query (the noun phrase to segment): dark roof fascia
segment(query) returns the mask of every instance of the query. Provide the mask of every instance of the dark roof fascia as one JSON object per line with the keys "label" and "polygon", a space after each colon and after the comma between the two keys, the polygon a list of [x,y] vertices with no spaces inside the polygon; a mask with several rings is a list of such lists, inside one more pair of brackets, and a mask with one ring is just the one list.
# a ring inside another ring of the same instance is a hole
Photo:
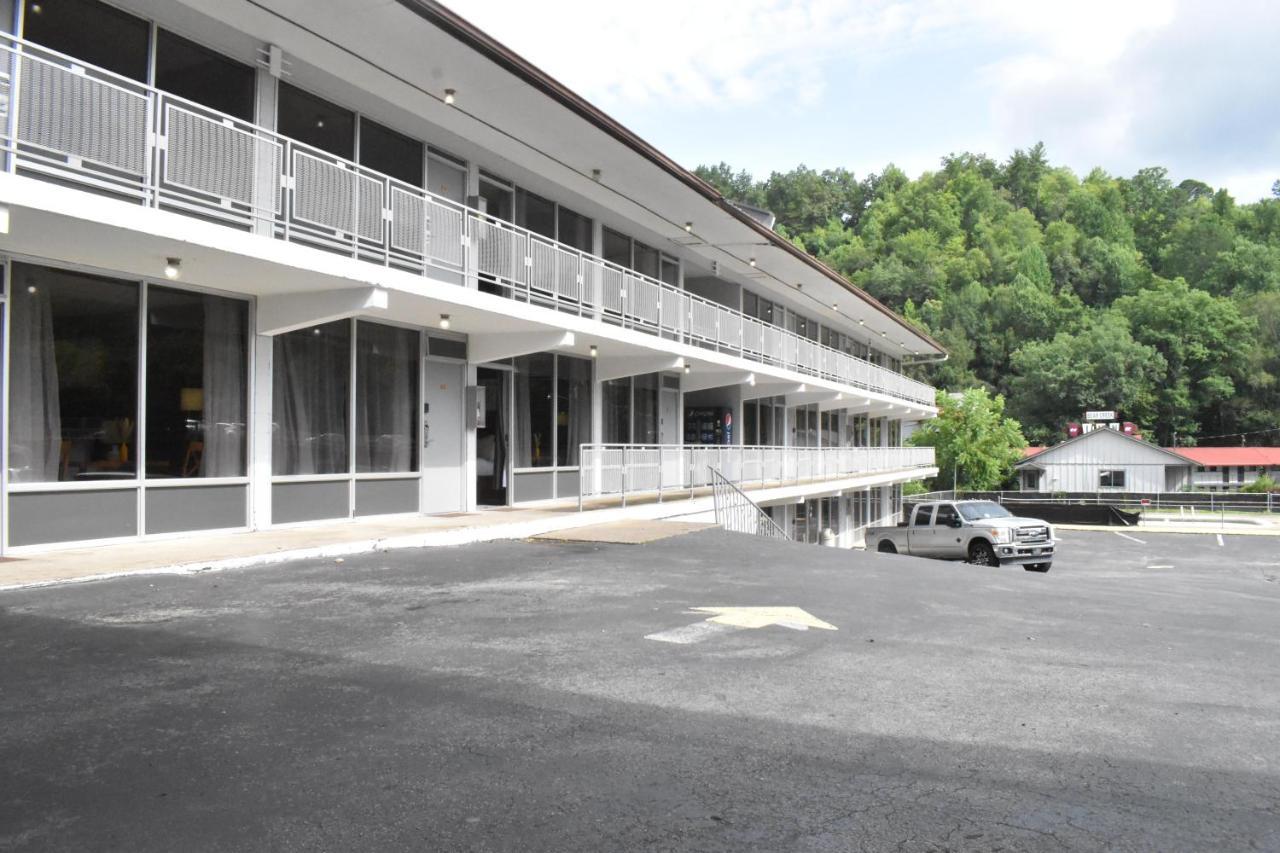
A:
{"label": "dark roof fascia", "polygon": [[395,0],[401,5],[480,54],[663,169],[743,224],[753,229],[775,247],[783,249],[833,281],[944,355],[947,350],[932,337],[912,325],[827,265],[738,209],[714,187],[677,163],[583,98],[468,21],[434,0]]}

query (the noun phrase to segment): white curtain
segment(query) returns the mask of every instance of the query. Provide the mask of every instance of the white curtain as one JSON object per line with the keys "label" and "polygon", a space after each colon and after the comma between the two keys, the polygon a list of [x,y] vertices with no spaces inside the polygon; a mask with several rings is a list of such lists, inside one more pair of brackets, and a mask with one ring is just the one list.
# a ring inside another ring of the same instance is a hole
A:
{"label": "white curtain", "polygon": [[531,467],[533,463],[533,449],[532,434],[535,428],[531,421],[531,377],[529,371],[529,359],[525,357],[516,360],[515,387],[514,425],[513,434],[514,438],[515,468]]}
{"label": "white curtain", "polygon": [[22,283],[15,287],[11,303],[10,430],[9,466],[11,482],[48,482],[58,480],[61,454],[61,416],[51,301],[45,288]]}
{"label": "white curtain", "polygon": [[314,329],[305,329],[281,335],[275,340],[273,404],[274,409],[273,474],[281,475],[347,473],[347,416],[350,362],[348,321],[341,321]]}
{"label": "white curtain", "polygon": [[243,476],[245,472],[245,423],[247,359],[245,343],[245,306],[243,302],[215,296],[204,296],[203,399],[204,448],[201,475],[207,477],[228,477]]}
{"label": "white curtain", "polygon": [[589,443],[591,434],[592,408],[591,364],[585,361],[566,357],[560,357],[560,368],[562,374],[567,371],[569,379],[568,421],[566,433],[566,442],[568,446],[562,453],[565,465],[576,467],[579,463],[579,451],[581,443]]}
{"label": "white curtain", "polygon": [[415,427],[415,403],[418,395],[417,384],[418,332],[371,323],[360,322],[357,326],[357,472],[406,472],[414,469]]}

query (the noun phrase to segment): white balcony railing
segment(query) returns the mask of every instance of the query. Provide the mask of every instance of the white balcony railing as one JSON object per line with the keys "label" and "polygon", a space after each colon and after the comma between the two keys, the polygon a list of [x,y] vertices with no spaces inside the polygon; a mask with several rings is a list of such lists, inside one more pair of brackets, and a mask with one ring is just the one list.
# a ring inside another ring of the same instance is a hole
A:
{"label": "white balcony railing", "polygon": [[668,492],[688,491],[712,486],[712,468],[731,483],[743,487],[779,487],[816,481],[844,479],[870,474],[936,467],[933,447],[841,447],[819,448],[713,445],[584,444],[580,446],[579,491],[580,500],[604,496],[627,497],[643,493],[661,497]]}
{"label": "white balcony railing", "polygon": [[286,240],[322,248],[381,265],[462,283],[479,278],[504,295],[714,350],[929,406],[935,404],[934,388],[868,361],[830,348],[416,187],[251,124],[19,39],[0,36],[0,91],[6,168]]}

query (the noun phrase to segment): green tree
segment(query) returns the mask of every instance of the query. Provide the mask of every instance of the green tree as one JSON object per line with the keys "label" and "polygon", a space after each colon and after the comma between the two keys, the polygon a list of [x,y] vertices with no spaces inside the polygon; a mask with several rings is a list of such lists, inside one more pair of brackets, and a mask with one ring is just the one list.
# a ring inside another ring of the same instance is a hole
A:
{"label": "green tree", "polygon": [[992,396],[986,389],[969,389],[956,397],[940,391],[937,398],[938,417],[925,422],[908,440],[913,446],[934,446],[939,473],[933,488],[949,488],[954,481],[962,490],[990,490],[998,487],[1009,479],[1027,444],[1017,421],[1005,416],[1005,401],[1001,395]]}
{"label": "green tree", "polygon": [[757,206],[764,205],[764,194],[762,189],[745,170],[734,171],[730,165],[722,161],[715,166],[700,165],[694,169],[694,174],[711,184],[727,198],[733,201],[738,201]]}

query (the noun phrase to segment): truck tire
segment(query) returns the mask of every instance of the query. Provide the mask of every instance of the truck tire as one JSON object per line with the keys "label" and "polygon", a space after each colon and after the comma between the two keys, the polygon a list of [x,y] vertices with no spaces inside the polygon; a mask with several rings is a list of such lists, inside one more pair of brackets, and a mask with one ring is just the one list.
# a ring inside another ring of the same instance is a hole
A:
{"label": "truck tire", "polygon": [[879,553],[890,554],[896,554],[897,550],[894,544],[890,541],[886,540],[882,540],[879,544],[877,550]]}
{"label": "truck tire", "polygon": [[969,557],[968,562],[978,565],[989,566],[998,566],[999,562],[991,545],[985,541],[980,539],[972,542],[969,548]]}
{"label": "truck tire", "polygon": [[1045,562],[1047,563],[1027,564],[1023,566],[1026,571],[1031,571],[1044,573],[1049,571],[1051,567],[1051,563]]}

